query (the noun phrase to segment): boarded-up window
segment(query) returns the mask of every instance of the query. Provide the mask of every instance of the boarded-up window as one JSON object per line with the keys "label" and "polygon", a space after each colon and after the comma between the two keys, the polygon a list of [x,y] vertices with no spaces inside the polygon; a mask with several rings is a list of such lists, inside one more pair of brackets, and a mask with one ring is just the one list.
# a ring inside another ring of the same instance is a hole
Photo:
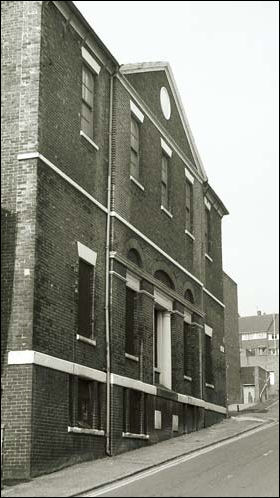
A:
{"label": "boarded-up window", "polygon": [[205,366],[206,382],[212,384],[213,382],[213,374],[212,355],[212,338],[208,335],[205,334]]}
{"label": "boarded-up window", "polygon": [[88,380],[71,375],[69,377],[69,421],[71,426],[76,426],[90,429],[92,428],[97,429],[101,429],[102,422],[101,411],[103,398],[102,393],[103,385],[98,382]]}
{"label": "boarded-up window", "polygon": [[93,116],[94,94],[94,78],[93,74],[86,65],[83,65],[82,72],[82,98],[81,121],[81,130],[89,137],[93,140]]}
{"label": "boarded-up window", "polygon": [[187,377],[192,377],[192,353],[193,355],[192,348],[192,339],[191,328],[190,324],[189,324],[185,322],[184,325],[184,375],[189,376]]}
{"label": "boarded-up window", "polygon": [[139,126],[140,126],[137,120],[132,117],[131,118],[131,154],[130,169],[130,173],[134,178],[139,179],[139,167],[140,151]]}
{"label": "boarded-up window", "polygon": [[79,278],[78,301],[78,326],[79,334],[89,338],[93,337],[93,323],[94,319],[93,314],[93,301],[94,271],[94,267],[83,260],[79,258]]}
{"label": "boarded-up window", "polygon": [[130,288],[126,286],[126,335],[125,352],[134,355],[137,353],[136,342],[136,336],[137,314],[137,292]]}
{"label": "boarded-up window", "polygon": [[210,255],[211,253],[211,233],[210,216],[210,212],[206,207],[205,209],[205,252]]}
{"label": "boarded-up window", "polygon": [[127,432],[135,434],[141,434],[141,420],[145,419],[144,410],[144,397],[142,392],[131,389],[124,389],[124,432]]}

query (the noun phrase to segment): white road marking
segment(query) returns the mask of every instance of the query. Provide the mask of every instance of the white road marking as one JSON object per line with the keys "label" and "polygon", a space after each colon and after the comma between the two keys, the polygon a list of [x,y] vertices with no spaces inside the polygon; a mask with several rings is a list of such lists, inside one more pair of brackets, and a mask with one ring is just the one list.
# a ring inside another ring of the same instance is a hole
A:
{"label": "white road marking", "polygon": [[268,456],[271,452],[272,454],[273,450],[269,450],[269,451],[263,454],[263,456]]}
{"label": "white road marking", "polygon": [[262,426],[224,441],[216,443],[212,445],[185,456],[176,458],[177,459],[168,463],[164,463],[156,468],[141,472],[141,474],[139,475],[124,478],[116,483],[105,485],[101,488],[95,491],[94,490],[86,492],[76,496],[83,497],[87,497],[89,498],[99,496],[103,494],[106,494],[119,488],[133,483],[137,481],[153,475],[162,471],[170,468],[177,465],[193,459],[202,455],[210,452],[216,449],[229,444],[250,436],[256,433],[269,428],[277,424],[279,422],[272,422]]}

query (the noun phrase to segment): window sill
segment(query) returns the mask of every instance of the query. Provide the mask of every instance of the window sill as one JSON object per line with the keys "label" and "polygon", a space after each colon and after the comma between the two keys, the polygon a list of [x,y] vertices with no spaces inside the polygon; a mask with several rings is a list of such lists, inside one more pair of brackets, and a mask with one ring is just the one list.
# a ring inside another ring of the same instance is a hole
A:
{"label": "window sill", "polygon": [[68,432],[71,433],[76,433],[92,435],[99,436],[104,436],[105,434],[105,430],[91,429],[82,428],[74,426],[68,426]]}
{"label": "window sill", "polygon": [[99,148],[95,142],[85,133],[81,130],[80,131],[80,136],[81,136],[86,140],[87,140],[98,152]]}
{"label": "window sill", "polygon": [[130,176],[130,180],[143,191],[145,191],[145,189],[140,183],[140,182],[131,175]]}
{"label": "window sill", "polygon": [[192,377],[185,375],[184,376],[184,380],[190,381],[191,382],[192,381]]}
{"label": "window sill", "polygon": [[139,362],[139,357],[137,356],[132,355],[128,353],[125,353],[125,357],[128,359],[132,360],[136,362]]}
{"label": "window sill", "polygon": [[168,216],[169,216],[172,220],[173,216],[162,204],[161,206],[161,210]]}
{"label": "window sill", "polygon": [[205,257],[211,262],[213,262],[213,259],[206,253],[205,252]]}
{"label": "window sill", "polygon": [[132,439],[138,439],[147,440],[149,439],[149,435],[145,434],[138,434],[126,432],[123,432],[122,435],[122,437]]}
{"label": "window sill", "polygon": [[206,382],[205,385],[207,387],[213,389],[215,389],[215,386],[212,384]]}
{"label": "window sill", "polygon": [[189,236],[192,240],[195,240],[195,238],[192,233],[190,233],[186,228],[185,230],[185,234]]}
{"label": "window sill", "polygon": [[92,346],[96,346],[96,339],[90,339],[84,336],[77,334],[76,335],[76,339],[80,341],[91,345]]}

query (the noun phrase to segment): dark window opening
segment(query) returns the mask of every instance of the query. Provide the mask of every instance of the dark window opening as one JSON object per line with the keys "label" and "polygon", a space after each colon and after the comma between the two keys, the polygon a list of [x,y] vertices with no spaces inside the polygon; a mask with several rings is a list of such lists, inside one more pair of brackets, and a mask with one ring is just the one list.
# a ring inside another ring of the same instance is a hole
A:
{"label": "dark window opening", "polygon": [[166,155],[162,155],[161,168],[162,166],[161,177],[161,204],[164,208],[168,210],[169,208],[169,161]]}
{"label": "dark window opening", "polygon": [[[139,391],[131,389],[124,389],[124,432],[136,434],[140,434],[142,432],[142,425],[141,421],[145,419],[145,415],[144,411],[145,405],[143,394]],[[144,428],[145,423],[143,427]]]}
{"label": "dark window opening", "polygon": [[142,263],[141,258],[137,250],[133,249],[130,249],[128,252],[127,258],[138,267],[142,267]]}
{"label": "dark window opening", "polygon": [[154,277],[160,281],[165,285],[170,288],[174,290],[174,285],[170,277],[165,272],[161,270],[157,270],[154,275]]}
{"label": "dark window opening", "polygon": [[210,384],[213,384],[213,374],[212,355],[212,339],[209,335],[205,335],[206,352],[205,367],[206,382]]}
{"label": "dark window opening", "polygon": [[190,232],[192,232],[193,228],[193,188],[191,183],[187,181],[186,182],[186,198],[185,202],[186,206],[186,229]]}
{"label": "dark window opening", "polygon": [[135,179],[139,180],[140,173],[139,169],[140,157],[140,126],[138,122],[135,118],[131,117],[131,154],[130,169],[130,173]]}
{"label": "dark window opening", "polygon": [[189,289],[187,289],[185,293],[185,299],[192,303],[193,305],[194,303],[194,299],[192,291]]}
{"label": "dark window opening", "polygon": [[187,377],[192,377],[192,361],[193,357],[192,346],[192,340],[191,325],[185,322],[184,325],[184,375],[189,376]]}
{"label": "dark window opening", "polygon": [[137,339],[136,335],[137,315],[137,292],[130,288],[126,286],[126,323],[125,348],[125,352],[134,355],[137,353],[137,343],[136,345]]}
{"label": "dark window opening", "polygon": [[88,338],[93,338],[93,327],[94,323],[93,308],[93,297],[94,293],[93,289],[94,285],[94,267],[81,259],[79,261],[79,278],[78,301],[78,326],[79,334]]}

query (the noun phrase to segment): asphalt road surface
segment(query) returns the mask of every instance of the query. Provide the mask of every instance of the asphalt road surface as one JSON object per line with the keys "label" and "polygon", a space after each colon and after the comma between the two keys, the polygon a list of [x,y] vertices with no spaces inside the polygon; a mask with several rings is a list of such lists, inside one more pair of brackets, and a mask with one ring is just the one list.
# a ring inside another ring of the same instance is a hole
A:
{"label": "asphalt road surface", "polygon": [[276,424],[238,440],[233,441],[226,445],[222,444],[208,453],[202,454],[198,452],[194,458],[163,469],[159,472],[148,474],[144,477],[135,476],[128,484],[116,483],[102,491],[89,493],[85,496],[128,497],[208,497],[279,497],[279,440],[278,429],[280,425]]}

